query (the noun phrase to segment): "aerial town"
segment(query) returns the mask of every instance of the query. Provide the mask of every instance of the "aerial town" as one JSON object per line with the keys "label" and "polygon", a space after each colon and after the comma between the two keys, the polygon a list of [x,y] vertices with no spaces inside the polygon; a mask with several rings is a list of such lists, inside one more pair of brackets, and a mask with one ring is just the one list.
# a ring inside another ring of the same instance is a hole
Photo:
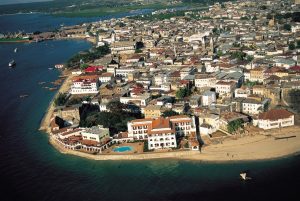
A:
{"label": "aerial town", "polygon": [[[156,153],[194,151],[199,153],[211,144],[222,143],[229,139],[237,139],[252,135],[262,135],[272,131],[297,128],[298,116],[300,109],[300,65],[300,20],[299,14],[300,2],[283,0],[261,1],[239,1],[215,3],[206,9],[193,9],[180,11],[172,10],[160,10],[147,15],[106,20],[72,27],[63,27],[52,37],[86,38],[94,44],[96,50],[106,51],[101,57],[90,59],[89,54],[97,54],[97,52],[82,52],[72,64],[56,65],[67,73],[66,78],[48,111],[41,126],[51,134],[51,139],[62,148],[94,155]],[[48,33],[39,33],[34,40],[42,40]],[[167,15],[172,17],[163,19],[155,16]]]}

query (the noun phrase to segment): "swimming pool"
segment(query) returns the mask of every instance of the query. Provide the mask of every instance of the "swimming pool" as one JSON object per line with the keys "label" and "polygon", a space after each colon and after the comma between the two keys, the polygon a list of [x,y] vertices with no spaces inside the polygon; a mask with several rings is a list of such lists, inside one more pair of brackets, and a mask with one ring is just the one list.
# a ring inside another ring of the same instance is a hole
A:
{"label": "swimming pool", "polygon": [[122,152],[131,151],[134,149],[130,146],[121,146],[123,147],[118,147],[113,149],[114,152]]}

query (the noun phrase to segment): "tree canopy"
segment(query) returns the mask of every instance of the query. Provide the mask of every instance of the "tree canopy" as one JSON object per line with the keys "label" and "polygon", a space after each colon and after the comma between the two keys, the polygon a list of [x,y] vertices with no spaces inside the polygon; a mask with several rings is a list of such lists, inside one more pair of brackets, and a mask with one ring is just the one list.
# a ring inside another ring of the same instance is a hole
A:
{"label": "tree canopy", "polygon": [[186,87],[184,88],[180,88],[176,93],[176,97],[179,99],[181,99],[185,97],[190,95],[191,91],[187,88]]}
{"label": "tree canopy", "polygon": [[164,117],[168,117],[176,115],[180,114],[179,113],[175,111],[171,110],[167,110],[163,112],[162,115]]}
{"label": "tree canopy", "polygon": [[96,59],[98,59],[104,56],[109,53],[110,53],[110,49],[108,45],[104,45],[93,49],[90,51],[86,51],[79,53],[75,55],[71,58],[68,61],[66,66],[68,67],[66,68],[76,68],[80,66],[82,66],[82,64],[90,62]]}
{"label": "tree canopy", "polygon": [[67,94],[63,93],[59,93],[57,97],[55,98],[54,102],[55,106],[61,106],[65,105],[68,99]]}
{"label": "tree canopy", "polygon": [[237,119],[237,120],[232,121],[228,123],[227,128],[228,132],[231,133],[232,133],[238,130],[238,129],[243,127],[243,121],[241,119]]}
{"label": "tree canopy", "polygon": [[81,111],[80,126],[85,127],[91,127],[97,125],[102,125],[110,130],[110,134],[113,135],[121,131],[126,131],[127,129],[127,122],[133,120],[133,119],[142,118],[142,117],[141,113],[133,113],[125,111],[122,109],[126,106],[118,101],[111,101],[107,106],[110,111],[111,112],[99,112],[99,107],[89,105],[85,106],[82,107]]}
{"label": "tree canopy", "polygon": [[289,93],[290,103],[291,107],[297,111],[299,114],[300,110],[300,89],[292,89]]}

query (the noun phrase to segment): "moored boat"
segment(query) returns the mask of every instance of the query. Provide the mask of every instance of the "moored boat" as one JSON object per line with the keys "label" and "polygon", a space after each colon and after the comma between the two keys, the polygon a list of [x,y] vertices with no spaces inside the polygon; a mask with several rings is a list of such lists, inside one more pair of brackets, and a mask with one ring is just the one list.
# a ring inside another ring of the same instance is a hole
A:
{"label": "moored boat", "polygon": [[13,60],[9,62],[8,66],[10,67],[14,67],[16,64],[17,63]]}
{"label": "moored boat", "polygon": [[248,175],[248,171],[244,171],[240,173],[240,178],[243,180],[249,180],[253,178],[246,176]]}
{"label": "moored boat", "polygon": [[58,89],[55,87],[51,87],[47,89],[51,90],[49,91],[54,91]]}
{"label": "moored boat", "polygon": [[22,98],[25,98],[29,96],[28,94],[23,94],[18,97]]}

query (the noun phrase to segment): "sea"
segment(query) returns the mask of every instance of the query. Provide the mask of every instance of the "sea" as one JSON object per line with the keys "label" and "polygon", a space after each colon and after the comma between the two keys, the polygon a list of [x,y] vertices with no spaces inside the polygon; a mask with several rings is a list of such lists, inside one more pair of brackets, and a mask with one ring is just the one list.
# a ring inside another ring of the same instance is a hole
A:
{"label": "sea", "polygon": [[[247,162],[238,162],[218,163],[170,159],[135,161],[95,161],[60,153],[49,144],[47,134],[38,131],[40,123],[55,92],[44,89],[38,82],[44,82],[48,83],[56,80],[61,72],[55,69],[51,70],[55,64],[62,63],[78,52],[90,48],[91,44],[85,41],[75,40],[60,40],[26,44],[0,44],[0,177],[0,201],[68,201],[191,201],[195,200],[204,201],[220,200],[225,201],[261,201],[278,200],[299,201],[300,171],[300,156],[296,155],[274,160],[266,160]],[[62,23],[67,23],[63,19],[41,14],[30,14],[26,15],[18,15],[0,16],[0,32],[12,32],[20,28],[28,32],[56,28]],[[239,172],[249,169],[252,180],[244,181],[239,180]],[[8,68],[8,63],[13,58],[17,64],[14,69]],[[72,25],[88,19],[73,19],[68,19]],[[29,94],[28,98],[18,98],[22,94]],[[14,52],[14,48],[18,48],[18,53]]]}

